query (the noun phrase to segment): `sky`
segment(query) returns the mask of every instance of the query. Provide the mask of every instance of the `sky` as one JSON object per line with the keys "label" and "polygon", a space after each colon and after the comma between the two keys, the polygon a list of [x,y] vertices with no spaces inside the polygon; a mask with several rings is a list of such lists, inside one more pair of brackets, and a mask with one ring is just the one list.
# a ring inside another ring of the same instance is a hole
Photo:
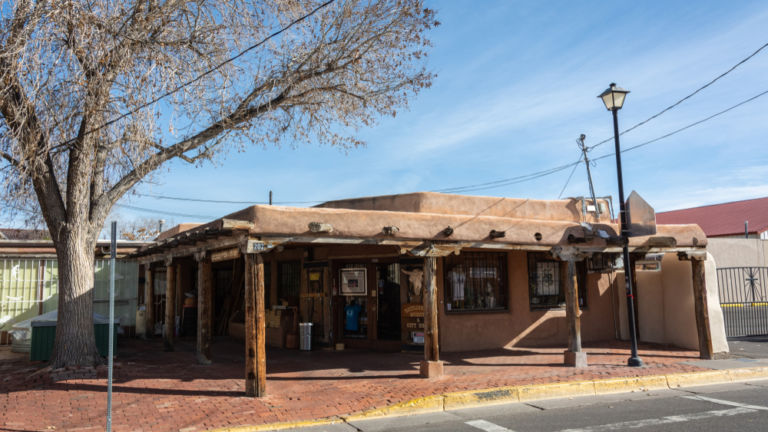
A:
{"label": "sky", "polygon": [[[419,94],[394,118],[381,118],[377,125],[357,132],[367,146],[347,151],[332,147],[298,143],[274,148],[253,147],[242,153],[231,153],[216,164],[197,168],[178,161],[166,167],[149,183],[142,184],[116,208],[113,217],[163,219],[171,223],[208,221],[248,206],[243,203],[226,204],[158,199],[146,195],[264,203],[272,190],[275,203],[303,206],[334,199],[439,190],[514,178],[576,162],[582,156],[575,139],[585,133],[587,147],[613,137],[611,114],[597,97],[612,81],[631,92],[618,114],[620,131],[645,120],[699,88],[768,43],[768,2],[760,1],[617,1],[551,2],[450,0],[428,2],[442,24],[428,34],[434,44],[426,66],[437,74],[432,87]],[[625,195],[635,190],[659,211],[768,196],[768,94],[716,118],[622,155]],[[768,47],[723,78],[667,113],[620,137],[622,149],[643,143],[703,119],[768,90]],[[475,195],[546,199],[589,195],[585,164],[570,168],[527,181],[464,192]],[[597,196],[619,196],[614,156],[597,160],[591,167]],[[590,159],[613,152],[612,140],[589,151]]]}

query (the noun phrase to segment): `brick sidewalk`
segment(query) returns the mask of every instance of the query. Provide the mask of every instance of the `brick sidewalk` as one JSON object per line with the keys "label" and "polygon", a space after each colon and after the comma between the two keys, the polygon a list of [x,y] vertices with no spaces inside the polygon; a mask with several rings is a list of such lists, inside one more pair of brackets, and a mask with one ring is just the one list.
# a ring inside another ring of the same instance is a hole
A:
{"label": "brick sidewalk", "polygon": [[[196,431],[232,426],[304,420],[348,414],[434,394],[492,387],[699,371],[705,369],[681,363],[699,358],[696,352],[641,345],[640,354],[647,366],[640,368],[624,367],[629,351],[621,342],[588,347],[590,368],[579,370],[562,366],[562,348],[503,350],[444,354],[447,376],[430,380],[419,378],[418,366],[422,353],[379,353],[350,350],[340,352],[269,350],[267,356],[267,396],[260,399],[244,398],[244,349],[241,342],[229,340],[219,341],[212,346],[214,365],[196,365],[192,341],[177,342],[177,352],[163,352],[161,342],[121,339],[113,389],[113,431]],[[103,431],[106,420],[106,378],[76,379],[54,382],[38,371],[45,365],[32,363],[2,347],[0,351],[0,426],[9,431],[56,430]]]}

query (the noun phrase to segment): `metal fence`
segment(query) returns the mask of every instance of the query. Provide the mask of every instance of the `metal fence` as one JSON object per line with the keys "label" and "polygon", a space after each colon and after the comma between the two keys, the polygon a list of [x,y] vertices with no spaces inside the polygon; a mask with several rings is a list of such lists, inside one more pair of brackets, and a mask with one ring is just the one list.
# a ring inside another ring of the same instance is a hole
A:
{"label": "metal fence", "polygon": [[735,337],[761,335],[768,335],[768,267],[730,267],[717,269],[719,295],[724,317],[726,333],[727,337]]}
{"label": "metal fence", "polygon": [[[0,262],[0,331],[7,331],[15,323],[57,309],[58,305],[58,267],[56,259],[34,258],[2,258]],[[116,317],[120,317],[121,326],[135,326],[135,316],[137,304],[138,264],[134,261],[117,261],[116,266]],[[103,315],[108,314],[109,260],[96,260],[94,271],[94,311]]]}

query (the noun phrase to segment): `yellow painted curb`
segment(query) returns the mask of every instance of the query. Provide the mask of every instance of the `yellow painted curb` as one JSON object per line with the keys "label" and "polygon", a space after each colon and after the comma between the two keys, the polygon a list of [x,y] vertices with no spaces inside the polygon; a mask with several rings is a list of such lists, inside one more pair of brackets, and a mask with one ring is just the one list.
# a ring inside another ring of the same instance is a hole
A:
{"label": "yellow painted curb", "polygon": [[564,397],[595,395],[595,386],[594,381],[581,381],[579,382],[569,382],[545,384],[523,386],[519,387],[519,398],[520,402],[545,399]]}
{"label": "yellow painted curb", "polygon": [[444,410],[447,410],[499,403],[519,402],[519,387],[511,386],[479,390],[475,390],[449,393],[444,395]]}
{"label": "yellow painted curb", "polygon": [[668,384],[667,377],[662,375],[653,375],[651,376],[646,376],[597,380],[594,381],[595,391],[595,395],[605,394],[627,392],[655,390],[668,389]]}
{"label": "yellow painted curb", "polygon": [[732,381],[735,382],[751,380],[760,379],[768,379],[768,367],[758,367],[756,368],[730,369],[728,373]]}
{"label": "yellow painted curb", "polygon": [[667,375],[667,381],[670,389],[681,387],[712,384],[718,384],[732,382],[731,377],[727,370],[714,370],[712,371],[707,371],[687,373],[671,374]]}
{"label": "yellow painted curb", "polygon": [[337,418],[331,419],[321,419],[290,422],[265,424],[248,426],[240,426],[227,428],[213,429],[208,432],[258,432],[280,430],[306,427],[313,426],[337,424],[344,423],[344,420]]}
{"label": "yellow painted curb", "polygon": [[443,411],[443,401],[444,397],[441,395],[432,395],[411,400],[380,408],[376,408],[342,417],[347,421],[352,421],[379,417],[405,415],[417,413],[421,413],[439,411]]}
{"label": "yellow painted curb", "polygon": [[335,424],[352,421],[391,416],[399,416],[429,412],[444,411],[475,406],[515,402],[526,402],[546,399],[595,395],[625,392],[670,389],[681,387],[716,384],[762,379],[768,379],[768,367],[759,367],[702,371],[696,372],[596,380],[501,387],[479,390],[473,390],[422,397],[388,406],[369,410],[341,417],[302,421],[215,429],[209,432],[256,432]]}

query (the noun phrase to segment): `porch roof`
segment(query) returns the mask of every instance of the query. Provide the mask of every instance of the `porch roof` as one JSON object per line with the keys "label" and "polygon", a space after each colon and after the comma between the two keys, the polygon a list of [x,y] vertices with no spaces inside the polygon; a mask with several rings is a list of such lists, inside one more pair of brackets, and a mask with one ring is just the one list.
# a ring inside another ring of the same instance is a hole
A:
{"label": "porch roof", "polygon": [[[490,197],[476,197],[431,193],[417,193],[329,202],[310,208],[257,205],[246,208],[219,219],[166,237],[140,250],[137,255],[149,255],[184,245],[199,245],[202,240],[231,236],[237,232],[241,237],[287,244],[359,244],[399,246],[410,249],[426,242],[451,245],[455,248],[470,248],[548,250],[555,246],[574,246],[587,251],[620,252],[619,226],[606,215],[599,217],[581,212],[581,199],[553,200],[530,200]],[[630,238],[629,246],[636,251],[678,251],[705,248],[707,235],[695,224],[683,225],[658,225],[656,235]],[[207,250],[233,245],[209,244]]]}

